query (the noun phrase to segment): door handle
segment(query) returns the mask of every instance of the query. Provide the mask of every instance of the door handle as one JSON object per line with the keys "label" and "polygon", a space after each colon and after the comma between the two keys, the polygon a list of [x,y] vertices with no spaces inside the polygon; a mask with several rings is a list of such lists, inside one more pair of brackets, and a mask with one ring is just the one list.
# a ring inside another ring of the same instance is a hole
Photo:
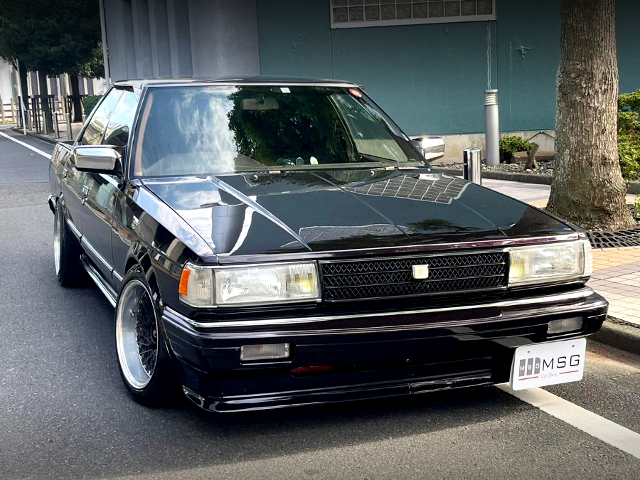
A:
{"label": "door handle", "polygon": [[68,169],[65,167],[62,172],[63,178],[67,178],[68,176]]}
{"label": "door handle", "polygon": [[81,201],[82,205],[84,205],[88,196],[89,192],[89,187],[88,185],[84,185],[82,189],[83,196]]}

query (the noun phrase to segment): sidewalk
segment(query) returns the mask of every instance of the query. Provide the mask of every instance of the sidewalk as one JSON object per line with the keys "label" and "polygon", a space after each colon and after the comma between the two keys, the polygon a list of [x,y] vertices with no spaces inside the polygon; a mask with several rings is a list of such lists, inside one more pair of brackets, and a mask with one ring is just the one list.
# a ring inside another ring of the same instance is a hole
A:
{"label": "sidewalk", "polygon": [[[45,135],[45,134],[34,132],[27,129],[27,134],[48,142],[54,144],[60,141],[64,141],[68,140],[67,129],[66,123],[59,123],[59,130],[60,136],[56,138],[56,134],[52,132]],[[75,139],[79,133],[83,125],[80,121],[76,123],[72,123],[72,139],[76,140]],[[22,133],[24,129],[16,127],[14,124],[13,127],[15,132]]]}
{"label": "sidewalk", "polygon": [[[592,288],[610,302],[609,317],[617,322],[629,324],[640,328],[640,246],[615,249],[594,249],[593,253],[594,261],[594,272],[588,284]],[[497,180],[483,180],[483,186],[490,188],[499,192],[521,200],[539,208],[545,207],[548,201],[550,190],[550,186],[529,184]],[[627,199],[629,203],[635,200],[635,196],[630,195]]]}

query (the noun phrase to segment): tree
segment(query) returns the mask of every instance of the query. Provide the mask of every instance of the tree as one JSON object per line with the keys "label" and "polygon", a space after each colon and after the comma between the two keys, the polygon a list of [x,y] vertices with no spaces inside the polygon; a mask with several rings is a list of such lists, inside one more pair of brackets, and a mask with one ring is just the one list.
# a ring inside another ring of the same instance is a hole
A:
{"label": "tree", "polygon": [[[0,56],[23,62],[28,69],[39,73],[40,91],[47,95],[47,77],[75,71],[92,60],[101,39],[101,32],[98,0],[59,0],[55,2],[48,0],[0,0]],[[41,101],[47,127],[52,130],[52,118],[48,102],[44,96]]]}
{"label": "tree", "polygon": [[87,63],[80,65],[73,69],[67,72],[70,76],[69,78],[71,87],[73,106],[74,117],[73,121],[78,122],[82,121],[82,106],[80,97],[79,82],[79,76],[90,78],[103,78],[105,74],[103,52],[101,42],[93,51],[92,56]]}
{"label": "tree", "polygon": [[557,112],[555,168],[548,210],[584,228],[592,230],[615,230],[632,227],[635,223],[625,203],[626,187],[621,174],[617,144],[617,112],[619,84],[616,39],[616,19],[615,0],[561,0],[561,46],[560,63],[557,80]]}

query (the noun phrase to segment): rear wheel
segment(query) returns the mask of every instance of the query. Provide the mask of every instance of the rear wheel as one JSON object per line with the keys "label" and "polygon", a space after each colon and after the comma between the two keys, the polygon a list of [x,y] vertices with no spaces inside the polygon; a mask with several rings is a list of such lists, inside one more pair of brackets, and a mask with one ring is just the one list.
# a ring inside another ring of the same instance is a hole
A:
{"label": "rear wheel", "polygon": [[54,265],[57,278],[61,286],[68,287],[78,285],[86,279],[86,273],[80,262],[81,249],[76,238],[71,233],[64,219],[64,215],[61,209],[61,205],[57,202],[55,211],[53,243],[54,249]]}
{"label": "rear wheel", "polygon": [[161,406],[172,402],[178,396],[179,387],[157,318],[156,295],[154,296],[146,278],[138,267],[134,267],[125,277],[118,300],[115,313],[116,343],[119,366],[124,383],[137,402],[149,406]]}

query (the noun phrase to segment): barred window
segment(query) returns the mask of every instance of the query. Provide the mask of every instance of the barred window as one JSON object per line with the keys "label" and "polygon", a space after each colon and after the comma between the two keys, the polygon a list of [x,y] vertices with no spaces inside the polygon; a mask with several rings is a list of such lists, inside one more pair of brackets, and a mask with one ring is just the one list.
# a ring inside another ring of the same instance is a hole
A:
{"label": "barred window", "polygon": [[345,28],[413,24],[495,20],[495,0],[331,0],[331,22],[332,28]]}

